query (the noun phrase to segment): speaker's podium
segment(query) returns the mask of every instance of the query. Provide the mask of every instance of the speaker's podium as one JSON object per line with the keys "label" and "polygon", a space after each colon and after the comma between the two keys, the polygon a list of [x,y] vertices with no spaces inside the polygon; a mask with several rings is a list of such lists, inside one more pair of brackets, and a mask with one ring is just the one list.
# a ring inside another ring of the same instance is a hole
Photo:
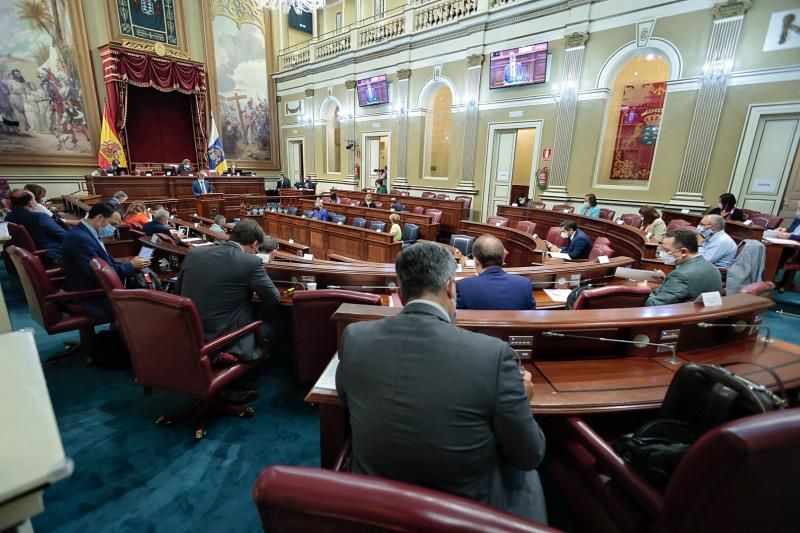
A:
{"label": "speaker's podium", "polygon": [[198,215],[203,217],[212,218],[218,214],[224,214],[223,193],[207,193],[195,197],[195,210]]}

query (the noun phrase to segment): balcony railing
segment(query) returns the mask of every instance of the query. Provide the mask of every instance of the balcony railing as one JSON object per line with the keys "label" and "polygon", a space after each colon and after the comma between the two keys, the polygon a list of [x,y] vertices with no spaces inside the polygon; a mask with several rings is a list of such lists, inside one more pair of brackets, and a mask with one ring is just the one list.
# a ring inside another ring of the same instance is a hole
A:
{"label": "balcony railing", "polygon": [[394,40],[401,37],[429,31],[461,21],[479,14],[503,8],[522,1],[520,0],[415,0],[412,5],[397,8],[379,15],[364,19],[348,26],[316,37],[308,41],[281,50],[279,57],[279,69],[283,72],[317,61],[330,59],[350,52],[367,48]]}

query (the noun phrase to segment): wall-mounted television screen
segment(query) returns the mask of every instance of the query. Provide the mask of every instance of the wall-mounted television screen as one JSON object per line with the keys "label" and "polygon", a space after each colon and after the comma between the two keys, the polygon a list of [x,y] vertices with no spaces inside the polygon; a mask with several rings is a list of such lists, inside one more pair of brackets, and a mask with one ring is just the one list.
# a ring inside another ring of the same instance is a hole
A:
{"label": "wall-mounted television screen", "polygon": [[357,81],[357,90],[359,106],[363,107],[372,105],[387,104],[389,100],[388,84],[386,75],[380,75]]}
{"label": "wall-mounted television screen", "polygon": [[288,16],[288,26],[290,27],[313,35],[313,16],[311,12],[302,12],[298,13],[294,9],[290,9]]}
{"label": "wall-mounted television screen", "polygon": [[491,89],[514,86],[542,83],[546,82],[547,66],[548,42],[521,47],[490,53],[490,78],[489,85]]}

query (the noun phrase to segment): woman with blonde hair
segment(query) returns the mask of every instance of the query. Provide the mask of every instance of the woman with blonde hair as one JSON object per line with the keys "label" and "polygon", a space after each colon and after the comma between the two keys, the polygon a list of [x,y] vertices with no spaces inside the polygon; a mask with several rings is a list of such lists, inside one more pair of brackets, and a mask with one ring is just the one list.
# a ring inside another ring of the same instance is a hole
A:
{"label": "woman with blonde hair", "polygon": [[147,211],[147,209],[144,203],[140,201],[134,201],[129,204],[125,213],[124,220],[125,224],[135,224],[141,226],[151,221]]}
{"label": "woman with blonde hair", "polygon": [[393,238],[393,242],[402,242],[402,232],[401,228],[399,224],[400,220],[400,215],[396,213],[392,213],[389,217],[390,222],[391,226],[389,233]]}

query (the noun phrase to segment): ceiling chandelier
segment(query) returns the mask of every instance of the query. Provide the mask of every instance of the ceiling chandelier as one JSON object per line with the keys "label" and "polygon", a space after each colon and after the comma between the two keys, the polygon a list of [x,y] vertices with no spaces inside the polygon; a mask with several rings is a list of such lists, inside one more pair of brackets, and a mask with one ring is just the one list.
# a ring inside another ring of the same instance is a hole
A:
{"label": "ceiling chandelier", "polygon": [[303,12],[311,12],[323,8],[325,4],[325,0],[255,0],[255,2],[260,8],[275,9],[281,8],[286,11],[292,9],[299,14]]}

